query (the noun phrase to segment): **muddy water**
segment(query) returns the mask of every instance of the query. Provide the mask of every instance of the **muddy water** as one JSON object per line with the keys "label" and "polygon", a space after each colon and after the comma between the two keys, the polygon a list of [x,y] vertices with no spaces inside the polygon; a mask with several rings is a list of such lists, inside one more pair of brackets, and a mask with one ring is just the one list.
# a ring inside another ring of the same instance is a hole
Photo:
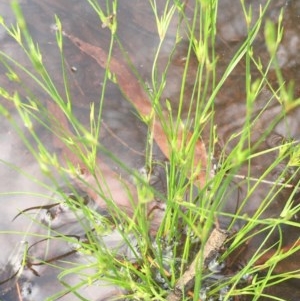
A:
{"label": "muddy water", "polygon": [[[56,206],[50,209],[29,211],[12,221],[18,212],[29,207],[53,203],[53,193],[64,184],[64,177],[57,174],[57,184],[44,174],[11,125],[6,119],[1,119],[0,157],[1,161],[0,178],[0,199],[1,205],[0,220],[1,228],[0,243],[6,247],[1,249],[1,261],[4,268],[1,272],[0,283],[7,279],[9,280],[0,286],[1,300],[19,300],[18,286],[21,290],[22,300],[43,300],[65,288],[57,279],[60,269],[43,265],[34,265],[24,271],[19,278],[11,276],[18,272],[12,263],[17,256],[22,257],[24,252],[17,253],[16,257],[11,256],[12,250],[27,248],[19,241],[26,241],[29,247],[41,239],[35,236],[47,234],[47,219],[54,212],[60,212],[59,219],[52,218],[51,225],[66,234],[75,234],[84,237],[84,229],[74,222],[75,218],[73,213],[62,207]],[[66,32],[107,51],[109,46],[109,31],[101,26],[101,22],[89,6],[83,1],[53,1],[23,0],[21,2],[30,32],[39,44],[46,65],[60,92],[63,93],[60,62],[55,40],[55,34],[51,29],[54,22],[54,14],[58,15]],[[104,126],[100,138],[104,146],[118,158],[131,168],[138,169],[144,166],[145,162],[144,154],[147,129],[143,123],[137,119],[133,108],[114,84],[110,83],[105,98],[102,117]],[[146,1],[120,1],[118,13],[119,36],[133,62],[145,82],[150,83],[152,60],[159,41],[155,33],[155,24]],[[70,88],[75,113],[84,125],[89,123],[90,104],[99,99],[104,78],[103,69],[66,39],[65,44],[65,54],[70,80]],[[245,112],[244,62],[241,62],[229,78],[221,92],[216,98],[216,121],[221,144],[229,152],[236,143],[234,139],[227,143],[232,134],[239,130],[243,123]],[[270,6],[268,17],[275,21],[281,8],[285,8],[285,35],[279,50],[279,60],[286,80],[299,80],[299,50],[300,46],[299,33],[300,5],[296,1],[278,1]],[[222,75],[228,62],[246,35],[246,27],[241,9],[238,1],[220,0],[217,46],[218,55],[220,56],[218,78]],[[72,245],[58,240],[40,242],[27,250],[32,256],[51,259],[69,252],[67,259],[70,263],[53,261],[61,267],[68,266],[72,263],[89,263],[93,260],[87,256],[81,257],[72,251]],[[176,63],[186,55],[186,48],[183,44],[171,68],[163,98],[169,98],[174,109],[178,100],[183,67]],[[102,283],[99,279],[98,283],[79,289],[79,293],[87,300],[106,300],[121,293],[121,289]],[[279,122],[272,134],[300,139],[299,110],[293,110],[283,122]],[[270,102],[267,110],[257,122],[254,141],[258,139],[276,115],[280,114],[280,107],[275,99]],[[6,36],[4,31],[0,28],[1,49],[27,66],[31,66],[19,47]],[[259,203],[265,196],[269,186],[262,184],[254,195],[244,211],[253,214]],[[251,176],[259,176],[273,160],[269,155],[254,160]],[[35,127],[41,139],[48,149],[56,151],[49,133],[36,123]],[[290,191],[284,191],[278,195],[268,214],[277,215]],[[45,106],[48,96],[37,87],[28,77],[24,77],[24,82],[37,96]],[[262,63],[266,63],[268,58],[261,33],[255,45],[255,51],[261,54]],[[298,300],[299,294],[293,283],[279,288],[277,294],[281,297],[287,291],[294,291],[289,300]],[[174,32],[170,31],[162,50],[162,63],[174,44]],[[9,1],[0,4],[1,13],[9,24],[14,19],[9,6]],[[271,96],[269,89],[264,88],[256,104],[258,110],[264,106]],[[243,199],[242,193],[237,197],[229,196],[225,206],[227,211],[232,211],[238,201]],[[105,243],[113,248],[122,242],[118,233],[114,231]],[[1,98],[0,102],[9,109],[17,125],[24,131],[24,127],[13,108]],[[283,229],[289,233],[286,244],[292,243],[299,236],[298,228]],[[12,91],[16,86],[7,80],[1,69],[0,84]],[[250,257],[262,238],[258,236],[243,256]],[[70,285],[80,282],[80,276],[73,275],[63,279]],[[299,256],[285,262],[292,269],[298,268]],[[115,172],[127,174],[119,166],[108,159],[107,162]],[[156,159],[163,160],[163,156],[155,145],[154,154]],[[59,300],[75,300],[75,295],[67,294]],[[236,181],[231,186],[247,189],[242,182]],[[269,147],[271,143],[267,140],[260,145],[261,150]],[[114,56],[123,58],[121,51],[116,46]],[[254,4],[253,9],[254,15],[258,15],[259,7]],[[121,246],[119,251],[130,256],[127,249]],[[25,98],[27,92],[21,89],[20,94]],[[193,69],[188,80],[193,83]],[[40,226],[33,222],[33,218],[40,220]],[[299,97],[300,92],[296,85],[295,95]],[[25,129],[24,133],[28,139],[32,139]],[[43,252],[50,249],[46,257]],[[239,171],[246,174],[246,170]],[[172,21],[176,24],[176,18]]]}

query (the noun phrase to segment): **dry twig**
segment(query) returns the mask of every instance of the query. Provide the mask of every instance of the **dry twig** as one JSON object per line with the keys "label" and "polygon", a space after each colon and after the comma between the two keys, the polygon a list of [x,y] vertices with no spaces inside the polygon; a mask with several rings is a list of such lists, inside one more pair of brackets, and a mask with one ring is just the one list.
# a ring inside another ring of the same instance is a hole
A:
{"label": "dry twig", "polygon": [[[218,228],[215,228],[211,233],[204,247],[203,254],[200,250],[199,252],[187,270],[177,282],[174,289],[167,297],[167,301],[177,301],[182,300],[182,295],[184,294],[186,287],[190,286],[190,285],[194,280],[196,274],[199,269],[204,269],[207,260],[216,252],[218,252],[228,237],[228,233],[225,231]],[[203,261],[203,267],[198,265]]]}

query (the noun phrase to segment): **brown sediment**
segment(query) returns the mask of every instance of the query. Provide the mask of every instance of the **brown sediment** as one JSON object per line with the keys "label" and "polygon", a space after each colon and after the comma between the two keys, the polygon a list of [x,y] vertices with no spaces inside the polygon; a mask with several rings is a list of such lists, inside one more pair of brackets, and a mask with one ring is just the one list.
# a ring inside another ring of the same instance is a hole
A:
{"label": "brown sediment", "polygon": [[[299,261],[300,257],[300,238],[297,239],[297,240],[283,246],[279,250],[275,248],[272,249],[264,254],[260,257],[258,259],[255,263],[254,265],[258,267],[259,265],[263,268],[268,267],[266,266],[268,262],[268,261],[278,254],[282,255],[282,260],[278,261],[276,264],[276,266],[273,271],[275,273],[284,273],[298,270]],[[288,253],[292,253],[287,256]]]}

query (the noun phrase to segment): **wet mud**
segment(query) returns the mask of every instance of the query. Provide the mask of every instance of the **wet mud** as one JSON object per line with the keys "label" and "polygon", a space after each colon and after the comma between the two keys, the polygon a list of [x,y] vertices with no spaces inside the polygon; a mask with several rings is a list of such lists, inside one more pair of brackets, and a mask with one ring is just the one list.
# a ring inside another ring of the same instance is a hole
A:
{"label": "wet mud", "polygon": [[[93,263],[93,257],[77,253],[77,246],[86,243],[89,231],[95,231],[86,221],[80,205],[72,209],[65,202],[70,198],[94,209],[97,214],[105,219],[111,216],[99,202],[94,203],[76,182],[71,188],[68,180],[59,174],[54,182],[45,175],[16,132],[16,127],[20,127],[27,139],[32,139],[24,127],[13,106],[1,98],[0,103],[8,109],[15,123],[15,128],[7,119],[1,118],[0,168],[0,223],[1,227],[0,244],[6,247],[1,249],[0,288],[0,299],[4,301],[21,300],[43,300],[65,289],[65,285],[56,280],[62,267],[72,267],[72,263],[87,264]],[[21,0],[21,4],[33,39],[38,42],[46,66],[60,93],[64,93],[60,59],[57,49],[53,27],[55,13],[61,19],[64,31],[81,40],[109,51],[110,34],[90,7],[83,1],[51,1]],[[102,110],[102,125],[100,138],[104,148],[125,164],[127,168],[145,172],[145,149],[148,128],[137,116],[137,111],[115,84],[109,82]],[[151,88],[151,66],[159,40],[155,33],[155,24],[148,1],[120,1],[118,14],[119,26],[118,35],[129,57],[145,83]],[[74,113],[82,123],[88,125],[91,103],[98,103],[104,79],[104,71],[94,59],[81,51],[70,39],[64,38],[64,50]],[[245,95],[245,62],[241,61],[234,70],[215,99],[215,121],[219,138],[220,152],[216,157],[229,153],[235,146],[237,141],[232,135],[238,132],[243,125],[246,116]],[[259,114],[253,130],[252,145],[259,141],[256,151],[262,151],[273,147],[282,139],[300,139],[300,111],[296,108],[281,118],[271,132],[266,134],[265,130],[281,113],[281,107],[268,87],[264,87],[255,103],[253,119]],[[295,82],[295,97],[300,97],[299,82],[300,46],[300,4],[296,0],[285,1],[281,0],[272,2],[267,14],[270,19],[276,21],[281,9],[284,9],[284,36],[278,51],[278,58],[285,80]],[[255,213],[262,199],[268,197],[273,202],[260,218],[277,217],[294,189],[272,187],[267,183],[259,183],[248,202],[242,206],[244,197],[250,188],[243,179],[236,178],[231,182],[222,202],[222,210],[233,213],[240,207],[240,214],[247,213],[250,217]],[[228,63],[246,37],[247,29],[239,1],[220,0],[216,52],[219,56],[217,80],[221,78]],[[187,42],[183,41],[179,46],[172,62],[161,102],[168,98],[176,115],[183,71],[183,60],[186,55]],[[231,255],[219,276],[227,277],[251,258],[268,233],[261,232],[248,241],[246,247]],[[31,89],[47,111],[49,97],[27,76],[23,76],[25,89],[7,79],[4,66],[1,66],[0,85],[10,91],[18,90],[24,103]],[[124,293],[122,289],[100,279],[88,287],[80,287],[77,292],[86,300],[108,300]],[[267,288],[266,292],[284,300],[295,301],[300,299],[299,280],[295,279]],[[276,153],[268,153],[252,159],[250,172],[247,166],[241,166],[238,172],[241,176],[248,175],[256,179],[267,170],[276,157]],[[273,245],[283,236],[283,250],[299,241],[299,226],[284,226],[273,233],[265,244],[266,248]],[[132,252],[124,242],[119,230],[112,230],[108,236],[101,237],[97,243],[107,246],[119,255],[134,258]],[[30,69],[30,63],[18,46],[0,29],[1,51],[19,60]],[[152,171],[151,183],[160,193],[153,207],[160,207],[166,188],[164,169],[158,168]],[[46,130],[36,121],[34,127],[45,147],[59,155],[63,153]],[[299,251],[279,263],[274,269],[274,274],[299,269]],[[129,178],[127,170],[103,153],[98,154],[108,168],[107,175],[112,171],[119,176]],[[263,64],[267,64],[269,58],[261,31],[254,43],[254,52],[259,55]],[[166,58],[174,45],[176,31],[171,30],[162,49],[161,66],[166,63]],[[7,0],[0,4],[0,12],[8,23],[13,22],[14,18]],[[275,181],[286,166],[285,161],[265,177],[265,181]],[[155,160],[167,164],[165,155],[155,143],[153,150]],[[63,281],[70,286],[80,283],[80,275],[70,274]],[[187,86],[192,86],[196,71],[191,66],[187,80]],[[293,186],[300,182],[297,168],[288,170],[293,177]],[[124,60],[124,55],[119,47],[114,47],[113,56]],[[259,5],[254,1],[245,1],[253,6],[253,15],[258,17]],[[56,300],[75,300],[72,294],[61,294]],[[69,239],[45,239],[46,235],[55,237],[59,231]],[[220,217],[219,224],[226,229],[231,221]],[[276,86],[275,70],[270,71],[270,81]],[[297,192],[294,196],[294,206],[300,203],[300,196]],[[159,208],[157,218],[153,223],[158,223],[164,208]],[[20,265],[25,253],[28,261],[23,269]],[[190,103],[186,102],[183,107],[183,120]],[[186,12],[192,16],[192,1]],[[299,216],[294,216],[291,221],[299,224]],[[272,255],[272,250],[266,256],[258,265]],[[236,222],[235,231],[244,225]],[[93,269],[87,269],[84,273],[94,273]],[[260,75],[253,70],[253,78]],[[190,100],[188,88],[185,97]],[[232,300],[248,300],[241,297]],[[205,141],[207,134],[204,130],[203,135]],[[95,107],[96,114],[101,108]],[[263,114],[258,113],[265,107]],[[270,300],[262,297],[258,300]],[[175,16],[174,25],[178,21]]]}

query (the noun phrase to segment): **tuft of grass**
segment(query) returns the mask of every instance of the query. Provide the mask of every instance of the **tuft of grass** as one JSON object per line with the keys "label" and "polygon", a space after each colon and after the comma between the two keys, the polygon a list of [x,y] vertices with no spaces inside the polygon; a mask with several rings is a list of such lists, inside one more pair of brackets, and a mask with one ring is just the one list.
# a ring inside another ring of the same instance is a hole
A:
{"label": "tuft of grass", "polygon": [[[190,287],[183,288],[181,300],[258,300],[261,295],[278,301],[278,297],[266,293],[266,289],[290,279],[298,279],[298,270],[278,272],[276,266],[299,251],[299,240],[286,249],[285,242],[286,228],[299,228],[296,217],[300,209],[295,200],[299,191],[297,176],[299,172],[299,142],[284,139],[277,145],[261,150],[261,145],[273,131],[277,123],[285,119],[288,113],[299,105],[299,99],[294,99],[292,83],[285,83],[276,56],[283,34],[283,10],[276,24],[264,19],[271,0],[260,9],[258,18],[254,19],[251,7],[241,2],[248,34],[220,76],[218,74],[219,60],[216,48],[218,1],[195,0],[191,18],[187,17],[188,2],[167,0],[162,10],[156,0],[148,0],[157,28],[158,41],[151,68],[151,88],[147,85],[136,69],[118,35],[118,0],[102,2],[87,0],[98,16],[103,29],[110,31],[110,42],[106,57],[103,84],[97,105],[91,105],[89,128],[82,124],[74,113],[64,51],[64,40],[71,37],[63,31],[61,20],[55,15],[55,26],[57,49],[61,59],[61,72],[64,90],[60,92],[45,66],[38,44],[32,39],[20,7],[16,1],[11,1],[17,22],[9,27],[1,17],[0,24],[24,52],[31,64],[30,69],[0,50],[0,58],[8,79],[18,87],[13,92],[6,87],[0,87],[0,95],[5,101],[0,106],[2,117],[7,118],[46,176],[52,181],[53,187],[48,187],[55,195],[48,205],[28,209],[22,212],[44,229],[45,234],[21,233],[36,238],[36,243],[28,247],[22,265],[33,269],[40,264],[52,266],[60,270],[58,281],[66,288],[46,300],[55,300],[69,293],[84,301],[79,289],[91,285],[115,285],[131,300],[166,300],[193,260],[198,256],[200,265]],[[106,92],[111,82],[117,85],[127,95],[118,74],[113,52],[115,45],[120,48],[126,65],[144,89],[150,109],[146,114],[140,111],[135,99],[127,99],[135,106],[138,116],[148,127],[145,143],[145,172],[141,173],[128,167],[101,144],[100,136]],[[240,128],[229,137],[219,155],[217,151],[219,140],[215,114],[218,109],[215,101],[230,76],[242,61],[245,69],[245,115]],[[98,158],[100,152],[108,157],[133,178],[129,181],[118,179],[132,208],[131,216],[119,206],[107,174],[101,168]],[[162,99],[177,51],[183,42],[188,44],[181,75],[177,109],[170,99]],[[208,264],[204,254],[205,245],[214,227],[224,227],[231,234],[223,250],[215,250],[215,255]],[[55,218],[46,223],[43,212],[51,216],[52,208],[64,212],[71,221],[79,225],[79,235],[55,227]],[[283,109],[255,142],[253,138],[259,122],[274,101]],[[65,162],[42,141],[35,129],[36,124],[44,128],[64,150]],[[263,29],[270,62],[263,65],[254,50],[255,39]],[[155,162],[154,146],[158,139],[155,132],[158,128],[162,130],[168,162]],[[148,212],[153,198],[160,198],[159,205],[164,207],[164,214],[160,217],[159,225],[154,232],[148,218],[157,211]],[[169,32],[174,25],[176,19],[176,35],[165,65],[161,69],[160,58]],[[162,192],[152,187],[152,177],[157,163],[165,173],[166,191]],[[26,99],[21,91],[28,91],[23,79],[28,76],[49,99],[46,105],[31,90]],[[74,245],[71,251],[52,257],[49,250],[54,239]],[[252,173],[254,159],[273,155],[275,160],[258,175]],[[271,96],[257,112],[257,102],[266,87],[271,91]],[[285,201],[277,215],[269,215],[268,210],[284,195]],[[262,189],[266,191],[255,210],[250,205],[257,191]],[[197,161],[197,153],[200,142],[205,144],[205,157],[208,162]],[[66,182],[71,192],[59,192],[58,174]],[[20,126],[13,118],[9,109],[12,104],[23,122]],[[45,244],[44,258],[36,258],[34,249]],[[86,202],[86,194],[102,201],[105,206],[93,206],[93,200]],[[228,210],[227,202],[238,194],[235,210]],[[72,262],[68,255],[80,254],[87,262]],[[66,280],[71,275],[77,275],[80,281],[72,287]],[[269,79],[270,69],[274,69],[278,83],[275,87]],[[256,239],[258,246],[255,250],[247,249]],[[246,261],[240,259],[248,252],[252,252]],[[269,177],[280,168],[275,180]],[[186,93],[190,88],[192,71],[194,75],[190,93]],[[210,265],[215,260],[217,272]],[[116,246],[111,246],[114,239],[118,242]],[[199,184],[199,175],[205,180]]]}

